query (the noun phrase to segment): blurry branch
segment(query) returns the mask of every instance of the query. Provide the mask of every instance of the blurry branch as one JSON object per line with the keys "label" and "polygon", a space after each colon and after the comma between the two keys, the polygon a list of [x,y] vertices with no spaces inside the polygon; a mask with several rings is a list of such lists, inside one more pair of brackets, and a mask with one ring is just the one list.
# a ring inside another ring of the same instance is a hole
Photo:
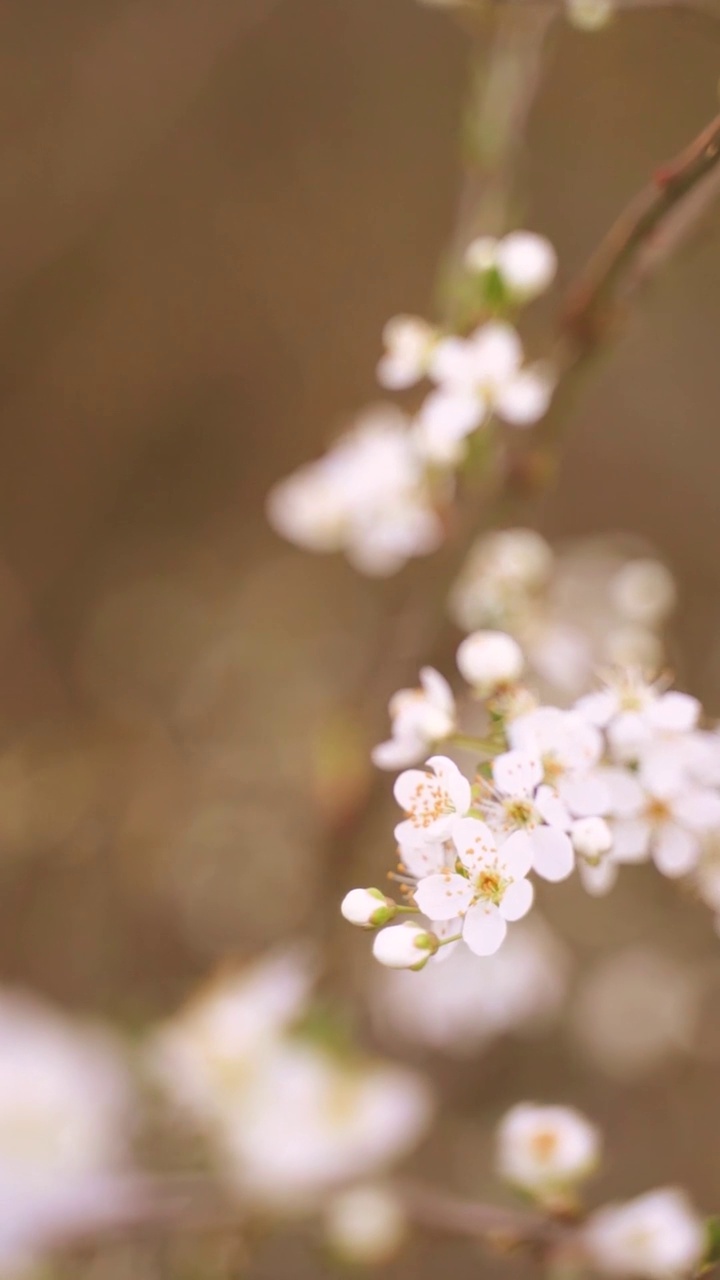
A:
{"label": "blurry branch", "polygon": [[532,1210],[515,1210],[483,1203],[463,1200],[423,1184],[401,1181],[393,1186],[407,1219],[425,1229],[478,1239],[505,1251],[524,1247],[537,1254],[544,1254],[560,1245],[569,1243],[576,1232],[576,1223],[564,1222]]}

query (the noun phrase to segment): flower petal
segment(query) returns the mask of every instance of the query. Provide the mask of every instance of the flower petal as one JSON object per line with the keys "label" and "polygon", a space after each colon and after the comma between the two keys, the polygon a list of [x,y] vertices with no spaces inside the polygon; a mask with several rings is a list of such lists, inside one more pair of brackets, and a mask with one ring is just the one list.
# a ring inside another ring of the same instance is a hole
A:
{"label": "flower petal", "polygon": [[497,790],[506,795],[526,797],[532,795],[542,780],[543,774],[542,765],[536,757],[525,751],[516,750],[503,753],[495,759],[492,766],[493,778]]}
{"label": "flower petal", "polygon": [[582,859],[578,859],[578,869],[581,881],[586,891],[592,896],[598,897],[606,895],[613,887],[616,882],[618,874],[617,864],[610,857],[605,857],[597,863],[590,863]]}
{"label": "flower petal", "polygon": [[498,851],[498,862],[506,871],[509,877],[515,880],[519,880],[526,876],[532,867],[533,859],[533,854],[531,842],[527,833],[522,831],[516,831],[502,843]]}
{"label": "flower petal", "polygon": [[671,690],[652,702],[645,713],[648,721],[654,729],[664,732],[686,732],[696,727],[701,711],[701,705],[696,698],[678,691]]}
{"label": "flower petal", "polygon": [[648,856],[651,834],[651,827],[648,821],[643,818],[618,819],[611,824],[613,839],[612,857],[619,863],[637,863],[646,861]]}
{"label": "flower petal", "polygon": [[555,380],[548,368],[540,364],[520,371],[500,388],[495,398],[495,408],[500,417],[509,424],[522,427],[532,425],[545,415],[548,409],[555,386]]}
{"label": "flower petal", "polygon": [[449,716],[454,716],[455,710],[455,701],[451,686],[442,674],[432,667],[426,666],[421,669],[420,674],[421,685],[429,700],[437,707]]}
{"label": "flower petal", "polygon": [[372,761],[378,769],[390,771],[405,768],[421,759],[427,748],[427,744],[424,739],[416,738],[403,738],[399,737],[389,739],[373,748],[371,755]]}
{"label": "flower petal", "polygon": [[536,798],[536,808],[549,826],[563,830],[569,830],[572,823],[569,813],[555,791],[550,786],[540,786]]}
{"label": "flower petal", "polygon": [[574,850],[569,837],[565,832],[551,827],[541,826],[531,833],[530,838],[533,850],[533,866],[538,875],[551,882],[557,882],[566,879],[572,872],[575,862]]}
{"label": "flower petal", "polygon": [[558,783],[558,793],[562,801],[574,816],[579,817],[602,815],[608,813],[610,806],[610,791],[600,771],[590,773],[573,775],[560,779]]}
{"label": "flower petal", "polygon": [[494,860],[497,850],[495,837],[490,829],[483,821],[470,817],[457,819],[453,824],[452,839],[461,862],[471,872],[478,870]]}
{"label": "flower petal", "polygon": [[720,828],[720,795],[713,791],[702,789],[697,789],[685,792],[676,798],[672,805],[673,816],[683,825],[694,831],[705,831]]}
{"label": "flower petal", "polygon": [[471,806],[472,800],[471,785],[451,759],[441,756],[434,756],[427,761],[427,765],[432,768],[447,794],[454,809],[458,815],[463,816]]}
{"label": "flower petal", "polygon": [[534,889],[532,884],[529,880],[522,878],[508,886],[499,905],[500,913],[506,921],[516,921],[524,917],[531,908],[534,898]]}
{"label": "flower petal", "polygon": [[477,903],[468,910],[463,927],[463,939],[472,952],[480,956],[492,955],[499,949],[506,935],[507,925],[500,912],[493,904]]}
{"label": "flower petal", "polygon": [[414,897],[419,909],[431,920],[450,920],[465,911],[473,899],[473,887],[465,878],[456,874],[447,873],[432,875],[420,881],[415,891]]}
{"label": "flower petal", "polygon": [[693,869],[699,860],[700,846],[696,836],[673,823],[665,823],[653,841],[652,857],[660,873],[672,878],[683,876]]}

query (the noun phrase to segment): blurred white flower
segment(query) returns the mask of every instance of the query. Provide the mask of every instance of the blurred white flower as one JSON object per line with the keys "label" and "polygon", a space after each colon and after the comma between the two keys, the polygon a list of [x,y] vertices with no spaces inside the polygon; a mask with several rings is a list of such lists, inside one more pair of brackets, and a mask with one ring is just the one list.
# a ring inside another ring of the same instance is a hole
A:
{"label": "blurred white flower", "polygon": [[519,300],[528,301],[545,291],[553,281],[557,268],[557,258],[554,248],[546,238],[535,233],[524,231],[514,231],[499,240],[485,236],[472,241],[465,252],[464,261],[467,268],[471,271],[483,273],[493,269],[497,271],[508,291]]}
{"label": "blurred white flower", "polygon": [[530,1103],[522,1103],[513,1107],[502,1119],[497,1131],[497,1171],[504,1181],[541,1199],[551,1199],[571,1190],[595,1169],[600,1155],[600,1137],[597,1128],[575,1109],[563,1106],[543,1106]]}
{"label": "blurred white flower", "polygon": [[591,1263],[601,1274],[620,1277],[636,1277],[640,1280],[671,1280],[694,1273],[702,1259],[706,1244],[704,1224],[689,1202],[684,1192],[677,1188],[663,1188],[645,1194],[626,1203],[605,1206],[591,1214],[583,1233],[585,1247]]}
{"label": "blurred white flower", "polygon": [[152,1073],[173,1100],[201,1120],[224,1116],[226,1108],[245,1088],[250,1077],[292,1023],[306,1011],[317,969],[311,950],[299,947],[270,955],[234,972],[224,973],[202,991],[187,1006],[155,1032],[148,1045],[147,1058]]}
{"label": "blurred white flower", "polygon": [[389,390],[400,390],[413,386],[426,374],[431,353],[438,338],[437,330],[425,321],[415,316],[399,315],[387,322],[383,331],[385,353],[378,365],[377,372],[378,380],[383,387]]}
{"label": "blurred white flower", "polygon": [[483,961],[482,982],[479,978],[477,961],[466,947],[444,948],[437,954],[445,963],[430,962],[420,973],[393,972],[383,973],[372,989],[373,1010],[380,1032],[459,1057],[472,1055],[488,1043],[509,1032],[533,1033],[544,1030],[559,1014],[567,992],[568,957],[548,926],[534,914],[513,927],[500,950]]}
{"label": "blurred white flower", "polygon": [[341,1183],[371,1176],[410,1150],[422,1137],[431,1119],[431,1098],[424,1080],[409,1070],[382,1063],[352,1066],[310,1043],[286,1042],[271,1054],[245,1094],[242,1105],[228,1111],[218,1136],[227,1176],[246,1201],[283,1212],[300,1211],[313,1205],[319,1196]]}
{"label": "blurred white flower", "polygon": [[424,667],[420,673],[421,688],[403,689],[394,694],[389,705],[392,727],[392,738],[373,748],[372,759],[377,767],[390,770],[402,768],[421,761],[433,746],[441,742],[454,731],[456,720],[455,700],[450,686],[443,676],[432,667]]}
{"label": "blurred white flower", "polygon": [[628,561],[615,575],[610,584],[611,599],[620,614],[630,622],[655,628],[665,622],[676,606],[677,592],[673,576],[663,563],[655,559],[648,557]]}
{"label": "blurred white flower", "polygon": [[657,740],[688,732],[696,727],[701,711],[700,704],[696,698],[675,690],[665,691],[659,686],[646,680],[640,671],[621,668],[605,677],[605,688],[580,698],[575,705],[577,710],[588,722],[604,729],[615,758],[626,763],[636,761],[645,747]]}
{"label": "blurred white flower", "polygon": [[335,1255],[345,1261],[367,1265],[377,1265],[393,1257],[405,1239],[407,1226],[405,1217],[396,1196],[381,1184],[369,1184],[351,1188],[333,1197],[326,1208],[324,1222],[325,1237]]}
{"label": "blurred white flower", "polygon": [[412,847],[419,842],[435,844],[450,836],[454,820],[467,814],[472,802],[471,786],[455,764],[448,757],[436,756],[426,761],[431,770],[407,770],[399,775],[394,786],[395,799],[406,814],[406,819],[395,826],[395,836],[399,844]]}
{"label": "blurred white flower", "polygon": [[421,879],[414,892],[415,902],[431,921],[444,921],[462,917],[461,933],[466,945],[478,956],[492,955],[501,946],[507,931],[507,923],[521,919],[529,911],[533,901],[533,887],[526,877],[532,865],[532,848],[525,832],[517,832],[499,845],[486,824],[472,817],[458,819],[453,825],[452,836],[462,873],[448,871]]}
{"label": "blurred white flower", "polygon": [[604,745],[601,733],[575,712],[548,706],[540,706],[511,720],[507,730],[508,742],[513,749],[526,752],[541,762],[545,782],[554,787],[563,802],[575,817],[595,816],[608,810],[609,798],[607,790],[595,768],[602,756]]}
{"label": "blurred white flower", "polygon": [[352,564],[362,572],[382,576],[396,572],[410,557],[433,552],[442,540],[442,524],[431,504],[423,461],[417,453],[405,416],[392,406],[380,406],[368,412],[319,459],[304,466],[274,486],[267,499],[267,516],[278,533],[305,549],[318,552],[345,551]]}
{"label": "blurred white flower", "polygon": [[114,1040],[93,1028],[73,1024],[31,997],[5,992],[0,995],[0,1264],[9,1271],[33,1263],[41,1252],[79,1231],[107,1224],[137,1210],[129,1148],[133,1126],[132,1096],[126,1067]]}
{"label": "blurred white flower", "polygon": [[392,969],[422,969],[437,948],[436,938],[424,927],[409,921],[400,924],[381,929],[376,936],[373,943],[373,954],[382,965]]}
{"label": "blurred white flower", "polygon": [[701,994],[698,978],[694,971],[665,952],[645,946],[636,946],[612,953],[596,962],[582,977],[575,996],[570,1024],[572,1034],[590,1062],[610,1076],[620,1079],[638,1077],[648,1073],[673,1055],[690,1049],[698,1022]]}
{"label": "blurred white flower", "polygon": [[486,694],[497,690],[518,680],[524,665],[522,650],[513,638],[505,633],[492,631],[478,631],[466,637],[461,643],[457,652],[457,664],[460,672],[466,680],[476,691]]}

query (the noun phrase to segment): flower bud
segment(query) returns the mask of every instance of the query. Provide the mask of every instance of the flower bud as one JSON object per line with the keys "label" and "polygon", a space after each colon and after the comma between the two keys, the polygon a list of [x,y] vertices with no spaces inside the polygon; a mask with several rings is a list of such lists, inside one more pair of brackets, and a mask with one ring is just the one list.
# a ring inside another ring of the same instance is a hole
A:
{"label": "flower bud", "polygon": [[438,947],[438,941],[434,934],[430,933],[423,927],[411,922],[406,922],[382,930],[376,937],[373,944],[373,952],[377,960],[387,967],[401,969],[421,969]]}
{"label": "flower bud", "polygon": [[612,835],[607,823],[602,817],[592,816],[579,819],[573,823],[570,834],[574,848],[577,854],[591,862],[596,862],[609,851],[612,845]]}
{"label": "flower bud", "polygon": [[396,1198],[387,1190],[378,1186],[357,1186],[349,1189],[334,1197],[328,1206],[325,1221],[326,1237],[334,1253],[342,1259],[350,1262],[373,1265],[388,1261],[402,1244],[406,1228],[404,1216]]}
{"label": "flower bud", "polygon": [[557,269],[557,256],[552,246],[546,238],[531,232],[515,231],[503,238],[497,248],[497,267],[506,286],[513,294],[527,300],[536,297],[547,289],[554,277]]}
{"label": "flower bud", "polygon": [[523,670],[524,662],[522,651],[516,641],[505,633],[493,631],[477,631],[468,636],[460,645],[457,654],[457,666],[464,678],[480,692],[490,693],[517,680]]}
{"label": "flower bud", "polygon": [[395,916],[397,908],[395,903],[383,895],[381,891],[375,888],[357,888],[348,892],[341,903],[341,912],[345,919],[355,925],[366,928],[371,928],[386,924]]}

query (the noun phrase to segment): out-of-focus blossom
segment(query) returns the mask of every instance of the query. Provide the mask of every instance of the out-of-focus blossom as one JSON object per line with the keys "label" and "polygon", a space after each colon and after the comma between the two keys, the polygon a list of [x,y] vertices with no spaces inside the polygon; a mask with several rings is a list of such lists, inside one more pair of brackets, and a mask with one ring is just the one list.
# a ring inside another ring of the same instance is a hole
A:
{"label": "out-of-focus blossom", "polygon": [[522,651],[516,641],[506,633],[491,631],[478,631],[466,637],[459,646],[457,654],[457,664],[461,674],[477,692],[488,694],[516,681],[522,673],[524,662]]}
{"label": "out-of-focus blossom", "polygon": [[400,390],[413,386],[427,374],[430,357],[439,336],[435,328],[419,317],[402,315],[391,318],[384,327],[383,334],[385,352],[377,368],[378,381],[387,390]]}
{"label": "out-of-focus blossom", "polygon": [[650,557],[630,561],[617,572],[611,583],[611,599],[620,614],[632,623],[655,628],[663,624],[673,612],[677,601],[677,591],[673,576],[664,564]]}
{"label": "out-of-focus blossom", "polygon": [[576,1185],[592,1173],[598,1162],[600,1150],[600,1138],[597,1128],[575,1109],[562,1106],[542,1106],[530,1103],[521,1103],[511,1109],[500,1122],[497,1135],[497,1167],[500,1177],[510,1184],[542,1200],[552,1200],[573,1190]]}
{"label": "out-of-focus blossom", "polygon": [[305,1013],[317,970],[311,953],[301,947],[272,955],[238,971],[223,974],[153,1035],[148,1048],[148,1060],[153,1074],[176,1103],[203,1120],[213,1116],[223,1117],[225,1110],[290,1025]]}
{"label": "out-of-focus blossom", "polygon": [[106,1225],[137,1210],[129,1148],[133,1126],[132,1097],[126,1067],[115,1043],[98,1030],[70,1023],[38,1001],[6,991],[0,995],[0,1268],[11,1273],[33,1263],[41,1252],[80,1231]]}
{"label": "out-of-focus blossom", "polygon": [[665,691],[659,686],[646,680],[640,672],[621,668],[606,675],[606,688],[581,698],[576,705],[577,711],[590,723],[604,729],[615,757],[623,762],[635,762],[645,747],[663,737],[673,739],[674,735],[686,733],[697,726],[701,708],[697,699],[675,690]]}
{"label": "out-of-focus blossom", "polygon": [[312,1206],[319,1196],[341,1183],[371,1176],[410,1150],[422,1136],[431,1118],[431,1099],[425,1083],[411,1071],[383,1063],[349,1064],[310,1043],[286,1041],[269,1057],[244,1094],[241,1104],[227,1110],[217,1138],[227,1177],[246,1201],[283,1212],[299,1211]]}
{"label": "out-of-focus blossom", "polygon": [[419,973],[384,973],[372,990],[373,1008],[379,1029],[384,1033],[458,1057],[470,1056],[487,1044],[509,1032],[532,1033],[546,1029],[559,1014],[567,991],[568,957],[548,926],[535,914],[516,925],[498,952],[483,961],[481,981],[476,958],[464,947],[437,952],[444,963],[431,962]]}
{"label": "out-of-focus blossom", "polygon": [[464,261],[468,270],[482,274],[493,270],[498,273],[505,288],[516,301],[528,301],[545,291],[552,282],[557,270],[557,256],[553,247],[545,237],[528,231],[514,231],[499,240],[485,235],[472,241],[465,252]]}
{"label": "out-of-focus blossom", "polygon": [[585,1248],[592,1265],[601,1274],[618,1277],[636,1277],[640,1280],[671,1280],[694,1273],[702,1260],[706,1244],[704,1224],[682,1190],[676,1188],[663,1188],[645,1194],[625,1203],[605,1206],[591,1214],[583,1233]]}
{"label": "out-of-focus blossom", "polygon": [[698,1021],[701,992],[697,974],[664,951],[638,946],[612,953],[596,962],[582,978],[575,997],[570,1024],[571,1032],[590,1062],[607,1074],[619,1079],[637,1077],[649,1072],[673,1055],[688,1050],[692,1043]]}
{"label": "out-of-focus blossom", "polygon": [[442,524],[432,504],[423,462],[417,452],[404,415],[392,406],[380,406],[360,419],[354,429],[339,439],[322,458],[305,465],[278,484],[269,493],[267,509],[270,522],[278,533],[308,550],[320,552],[344,551],[355,567],[368,574],[383,576],[397,571],[409,558],[434,551],[442,539]]}
{"label": "out-of-focus blossom", "polygon": [[487,956],[496,952],[505,938],[508,922],[519,920],[529,911],[533,901],[533,887],[526,877],[532,866],[532,847],[525,832],[517,832],[498,845],[489,826],[474,818],[463,818],[453,823],[452,836],[461,873],[447,871],[429,876],[420,881],[414,892],[415,900],[421,911],[432,921],[445,921],[462,916],[461,934],[466,944],[476,955]]}
{"label": "out-of-focus blossom", "polygon": [[420,673],[421,686],[416,689],[404,689],[397,692],[390,701],[389,708],[392,724],[392,738],[374,747],[372,758],[377,767],[392,770],[420,762],[436,744],[440,743],[454,731],[456,717],[455,701],[450,686],[443,676],[432,667],[424,667]]}
{"label": "out-of-focus blossom", "polygon": [[367,1265],[382,1263],[393,1257],[405,1239],[407,1228],[406,1220],[396,1196],[381,1184],[369,1184],[351,1188],[333,1197],[325,1212],[324,1227],[326,1240],[335,1255],[345,1261]]}

